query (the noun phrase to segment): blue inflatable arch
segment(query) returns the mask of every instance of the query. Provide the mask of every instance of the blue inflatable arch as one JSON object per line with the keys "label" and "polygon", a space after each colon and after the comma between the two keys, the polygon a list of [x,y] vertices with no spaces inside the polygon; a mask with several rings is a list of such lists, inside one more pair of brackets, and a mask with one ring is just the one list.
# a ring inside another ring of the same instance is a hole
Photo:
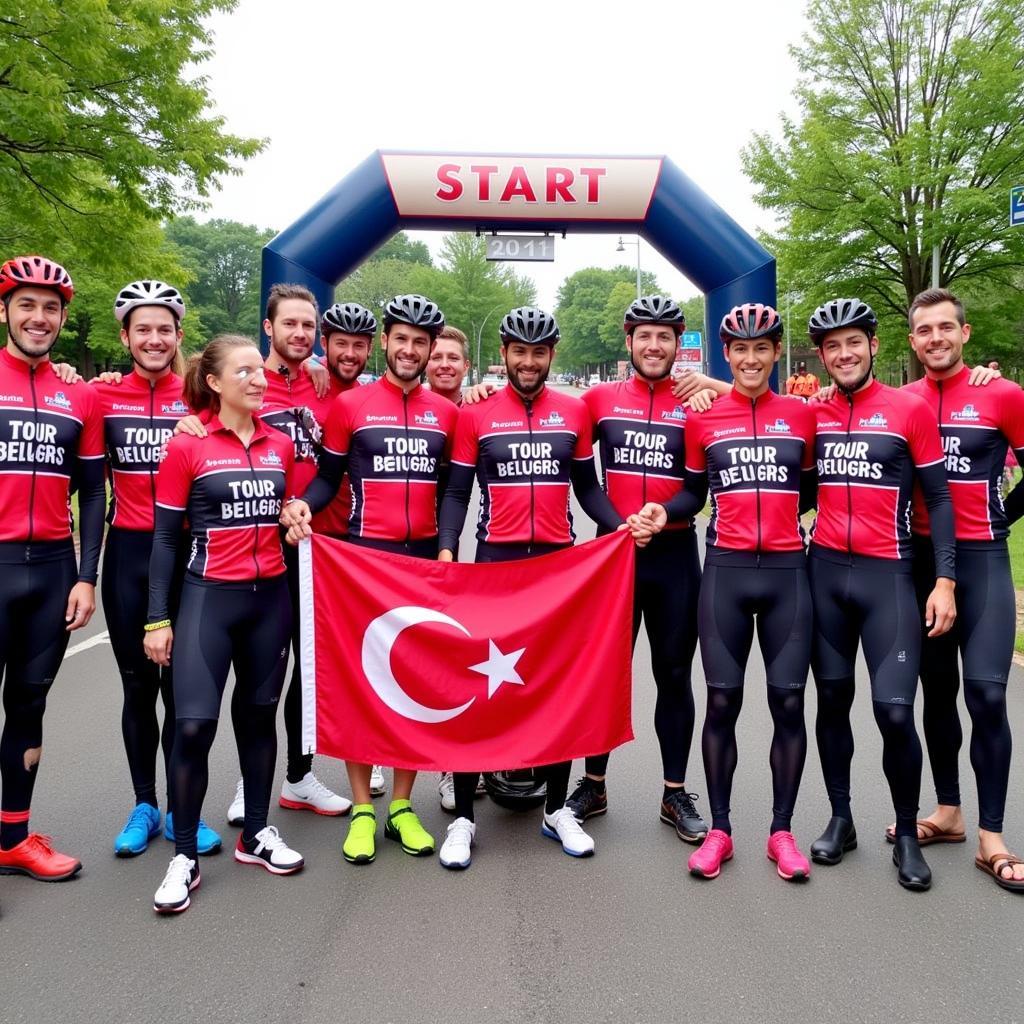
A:
{"label": "blue inflatable arch", "polygon": [[705,294],[708,335],[706,346],[711,373],[726,380],[730,376],[716,337],[717,326],[729,308],[745,300],[776,304],[776,267],[774,258],[666,157],[615,157],[432,153],[375,151],[298,219],[265,246],[262,257],[261,308],[265,308],[269,287],[277,281],[308,285],[324,309],[334,301],[335,286],[399,230],[631,233],[639,234]]}

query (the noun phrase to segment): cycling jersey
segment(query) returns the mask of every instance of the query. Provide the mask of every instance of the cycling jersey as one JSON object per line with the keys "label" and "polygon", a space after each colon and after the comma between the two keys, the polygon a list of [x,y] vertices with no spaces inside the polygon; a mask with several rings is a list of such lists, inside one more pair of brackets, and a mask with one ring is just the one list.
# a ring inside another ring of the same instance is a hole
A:
{"label": "cycling jersey", "polygon": [[89,383],[96,393],[102,416],[108,468],[111,485],[111,499],[106,520],[113,526],[124,530],[153,531],[157,473],[165,444],[172,436],[175,423],[190,412],[182,397],[182,378],[172,373],[151,382],[133,371],[122,378],[121,384],[105,384],[97,378]]}
{"label": "cycling jersey", "polygon": [[809,505],[808,489],[813,486],[815,416],[805,403],[767,391],[753,400],[735,389],[717,399],[706,413],[691,413],[686,430],[686,492],[690,500],[678,499],[666,507],[673,518],[683,510],[700,508],[710,487],[713,510],[707,531],[708,556],[713,557],[714,550],[803,553],[803,539],[799,521],[801,485]]}
{"label": "cycling jersey", "polygon": [[545,387],[534,399],[524,399],[509,385],[491,398],[460,409],[452,458],[452,473],[442,508],[440,548],[454,551],[461,532],[475,470],[482,491],[477,531],[477,541],[496,544],[571,544],[575,538],[569,504],[569,490],[572,485],[587,513],[606,529],[614,529],[622,520],[597,483],[592,444],[593,429],[586,406],[579,400]]}
{"label": "cycling jersey", "polygon": [[[0,511],[0,542],[39,543],[70,540],[72,529],[69,501],[73,474],[79,482],[81,553],[80,580],[95,583],[103,529],[103,426],[94,390],[84,383],[64,384],[56,377],[48,360],[34,367],[4,350],[0,351]],[[12,553],[21,561],[20,548]]]}
{"label": "cycling jersey", "polygon": [[319,474],[304,494],[313,512],[319,512],[335,495],[347,469],[352,489],[349,533],[356,536],[402,542],[427,539],[437,535],[438,472],[442,461],[449,454],[457,411],[453,404],[418,385],[407,393],[384,376],[372,384],[343,393],[332,405],[324,427],[323,451]]}
{"label": "cycling jersey", "polygon": [[[961,541],[999,540],[1007,537],[1009,524],[999,488],[1008,448],[1012,447],[1021,462],[1024,457],[1024,391],[1015,383],[997,378],[984,387],[973,387],[968,383],[970,372],[965,366],[959,373],[945,380],[935,380],[927,377],[908,385],[904,390],[923,398],[938,423],[954,511],[956,540]],[[915,487],[912,524],[914,534],[928,535],[930,531],[924,501],[919,489]]]}
{"label": "cycling jersey", "polygon": [[[595,426],[595,436],[599,446],[605,491],[621,516],[629,516],[650,501],[665,504],[681,490],[683,483],[684,455],[684,429],[687,418],[681,403],[672,393],[673,382],[669,377],[652,384],[635,375],[627,381],[607,383],[587,390],[582,397]],[[691,526],[688,518],[668,524],[666,529],[677,530]]]}
{"label": "cycling jersey", "polygon": [[850,397],[838,391],[830,400],[812,405],[816,416],[816,450],[818,485],[818,515],[812,531],[813,545],[855,555],[901,561],[911,557],[910,513],[912,489],[915,478],[920,482],[930,514],[935,544],[936,575],[955,579],[952,506],[946,482],[944,459],[934,416],[919,397],[873,381]]}
{"label": "cycling jersey", "polygon": [[191,530],[191,546],[185,578],[224,581],[245,581],[276,576],[285,572],[278,523],[281,507],[293,472],[294,454],[290,441],[258,419],[248,447],[215,416],[210,419],[204,439],[180,433],[171,439],[158,474],[156,523],[150,579],[150,622],[168,618],[168,599],[174,567],[174,555],[186,510]]}

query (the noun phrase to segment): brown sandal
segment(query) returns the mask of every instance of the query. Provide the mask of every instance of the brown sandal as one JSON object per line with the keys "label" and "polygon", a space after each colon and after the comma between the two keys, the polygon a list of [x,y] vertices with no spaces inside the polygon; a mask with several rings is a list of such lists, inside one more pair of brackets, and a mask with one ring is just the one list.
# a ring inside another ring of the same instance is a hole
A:
{"label": "brown sandal", "polygon": [[1018,864],[1024,864],[1023,860],[1014,855],[1007,853],[996,853],[986,860],[978,855],[975,859],[976,867],[991,876],[999,886],[1007,890],[1017,892],[1024,892],[1024,879],[1002,878],[1001,871],[1006,868]]}
{"label": "brown sandal", "polygon": [[[920,819],[916,823],[919,832],[924,834],[918,836],[918,842],[921,847],[939,843],[961,843],[966,841],[966,832],[946,831],[928,820]],[[886,840],[892,844],[895,840],[894,828],[886,828]]]}

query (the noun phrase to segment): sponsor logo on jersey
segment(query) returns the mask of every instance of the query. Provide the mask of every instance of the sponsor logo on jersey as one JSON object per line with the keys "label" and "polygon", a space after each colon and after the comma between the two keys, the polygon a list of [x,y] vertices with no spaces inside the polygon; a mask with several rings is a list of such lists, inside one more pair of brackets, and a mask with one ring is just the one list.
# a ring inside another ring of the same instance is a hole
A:
{"label": "sponsor logo on jersey", "polygon": [[508,421],[492,421],[491,425],[491,429],[510,428],[522,427],[526,424],[519,420],[512,420]]}
{"label": "sponsor logo on jersey", "polygon": [[20,395],[0,395],[0,402],[5,402],[24,403],[24,397]]}
{"label": "sponsor logo on jersey", "polygon": [[858,425],[864,427],[868,427],[886,429],[888,426],[887,420],[881,412],[876,412],[867,418],[860,418]]}
{"label": "sponsor logo on jersey", "polygon": [[259,461],[263,465],[278,467],[282,466],[282,461],[279,455],[274,451],[269,451],[269,452],[259,457]]}
{"label": "sponsor logo on jersey", "polygon": [[823,421],[818,424],[818,428],[841,428],[843,425],[841,421],[835,420],[828,421]]}
{"label": "sponsor logo on jersey", "polygon": [[775,424],[767,424],[765,427],[765,431],[769,433],[789,433],[792,431],[789,425],[780,417],[776,419]]}
{"label": "sponsor logo on jersey", "polygon": [[545,427],[560,427],[565,425],[565,419],[559,414],[557,410],[553,410],[548,417],[539,419],[540,426]]}
{"label": "sponsor logo on jersey", "polygon": [[951,420],[962,422],[975,422],[980,419],[980,415],[978,411],[972,404],[968,403],[961,411],[955,411],[951,413]]}
{"label": "sponsor logo on jersey", "polygon": [[399,418],[395,415],[366,415],[366,423],[397,423]]}
{"label": "sponsor logo on jersey", "polygon": [[414,419],[416,423],[429,426],[439,426],[439,421],[433,410],[427,410],[422,415],[418,414],[415,415]]}
{"label": "sponsor logo on jersey", "polygon": [[165,413],[177,415],[186,415],[188,412],[188,407],[182,400],[177,400],[169,405],[165,404],[161,405],[161,411]]}
{"label": "sponsor logo on jersey", "polygon": [[671,411],[667,410],[663,410],[661,414],[661,418],[666,420],[681,421],[685,421],[686,416],[681,405],[676,405]]}
{"label": "sponsor logo on jersey", "polygon": [[214,468],[224,466],[242,466],[242,460],[238,458],[231,458],[229,459],[206,459],[203,465],[207,468]]}
{"label": "sponsor logo on jersey", "polygon": [[111,407],[112,411],[137,412],[145,412],[146,410],[144,405],[140,404],[135,404],[113,403]]}
{"label": "sponsor logo on jersey", "polygon": [[722,430],[718,430],[714,431],[713,436],[717,438],[727,436],[745,433],[747,428],[743,427],[735,427]]}
{"label": "sponsor logo on jersey", "polygon": [[644,414],[642,410],[638,409],[624,408],[625,407],[614,406],[612,411],[614,413],[638,416],[643,416]]}
{"label": "sponsor logo on jersey", "polygon": [[53,396],[44,396],[44,403],[49,406],[54,406],[66,410],[72,409],[72,404],[63,391],[59,391]]}

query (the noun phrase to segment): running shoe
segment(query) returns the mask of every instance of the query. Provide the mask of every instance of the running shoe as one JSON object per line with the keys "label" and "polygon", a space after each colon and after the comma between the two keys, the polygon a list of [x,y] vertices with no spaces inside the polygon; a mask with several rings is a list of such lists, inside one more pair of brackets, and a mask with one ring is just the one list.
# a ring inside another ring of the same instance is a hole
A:
{"label": "running shoe", "polygon": [[227,815],[227,820],[230,826],[240,826],[244,824],[245,811],[244,794],[244,782],[241,778],[237,781],[235,796],[228,808]]}
{"label": "running shoe", "polygon": [[697,794],[687,793],[683,787],[672,790],[667,799],[663,799],[660,809],[660,820],[674,827],[677,835],[681,840],[693,844],[701,842],[708,834],[708,826],[696,809],[694,801],[698,798]]}
{"label": "running shoe", "polygon": [[383,774],[383,768],[379,765],[373,765],[371,769],[370,784],[370,792],[371,796],[375,797],[383,795],[386,791],[386,786]]}
{"label": "running shoe", "polygon": [[447,836],[441,848],[439,857],[441,865],[446,868],[455,870],[468,868],[471,862],[471,850],[475,837],[475,823],[464,817],[460,817],[447,827]]}
{"label": "running shoe", "polygon": [[285,778],[279,800],[281,808],[312,811],[317,814],[328,816],[343,816],[351,810],[352,802],[346,798],[336,794],[327,787],[310,771],[297,783],[291,783]]}
{"label": "running shoe", "polygon": [[297,852],[289,848],[275,826],[268,825],[257,833],[252,841],[246,842],[240,833],[234,853],[235,860],[241,863],[259,865],[274,874],[281,875],[292,874],[302,869],[305,859]]}
{"label": "running shoe", "polygon": [[0,874],[25,874],[38,880],[53,882],[63,881],[71,878],[81,870],[81,862],[75,858],[54,850],[51,837],[31,831],[25,840],[10,849],[0,849]]}
{"label": "running shoe", "polygon": [[348,862],[356,864],[366,864],[375,860],[375,834],[376,820],[373,804],[354,805],[348,833],[342,848],[343,856]]}
{"label": "running shoe", "polygon": [[583,829],[568,806],[563,806],[552,814],[544,813],[541,831],[542,835],[560,842],[565,853],[574,857],[585,857],[593,855],[595,848],[594,840]]}
{"label": "running shoe", "polygon": [[577,821],[581,823],[589,818],[605,814],[607,810],[607,792],[606,787],[599,793],[590,779],[584,777],[577,780],[577,786],[564,805],[571,810]]}
{"label": "running shoe", "polygon": [[177,854],[171,861],[161,884],[154,895],[153,908],[157,913],[179,913],[184,911],[190,906],[190,893],[201,885],[201,878],[197,862],[182,854]]}
{"label": "running shoe", "polygon": [[776,863],[779,876],[785,880],[801,882],[809,879],[811,870],[809,861],[798,849],[795,838],[790,831],[776,831],[769,836],[766,849],[767,857]]}
{"label": "running shoe", "polygon": [[416,814],[412,811],[410,801],[406,799],[392,801],[389,807],[389,812],[384,829],[385,838],[399,842],[404,852],[413,856],[424,856],[432,854],[435,848],[435,840],[423,827]]}
{"label": "running shoe", "polygon": [[487,789],[483,774],[484,773],[480,773],[475,790],[475,797],[480,798],[487,795]]}
{"label": "running shoe", "polygon": [[138,803],[131,812],[124,827],[114,840],[114,853],[121,858],[139,855],[147,849],[149,841],[159,835],[161,828],[161,813],[157,807],[147,803]]}
{"label": "running shoe", "polygon": [[438,786],[438,791],[441,808],[450,813],[455,811],[456,807],[455,798],[453,773],[445,772],[440,775]]}
{"label": "running shoe", "polygon": [[723,863],[732,859],[734,850],[732,837],[720,829],[712,829],[708,833],[701,846],[689,856],[688,867],[691,875],[707,879],[712,879],[718,877]]}
{"label": "running shoe", "polygon": [[[222,848],[221,836],[201,819],[198,824],[196,839],[197,845],[197,854],[202,855],[208,855],[216,853]],[[175,842],[172,812],[168,811],[165,817],[164,838],[171,842]]]}

